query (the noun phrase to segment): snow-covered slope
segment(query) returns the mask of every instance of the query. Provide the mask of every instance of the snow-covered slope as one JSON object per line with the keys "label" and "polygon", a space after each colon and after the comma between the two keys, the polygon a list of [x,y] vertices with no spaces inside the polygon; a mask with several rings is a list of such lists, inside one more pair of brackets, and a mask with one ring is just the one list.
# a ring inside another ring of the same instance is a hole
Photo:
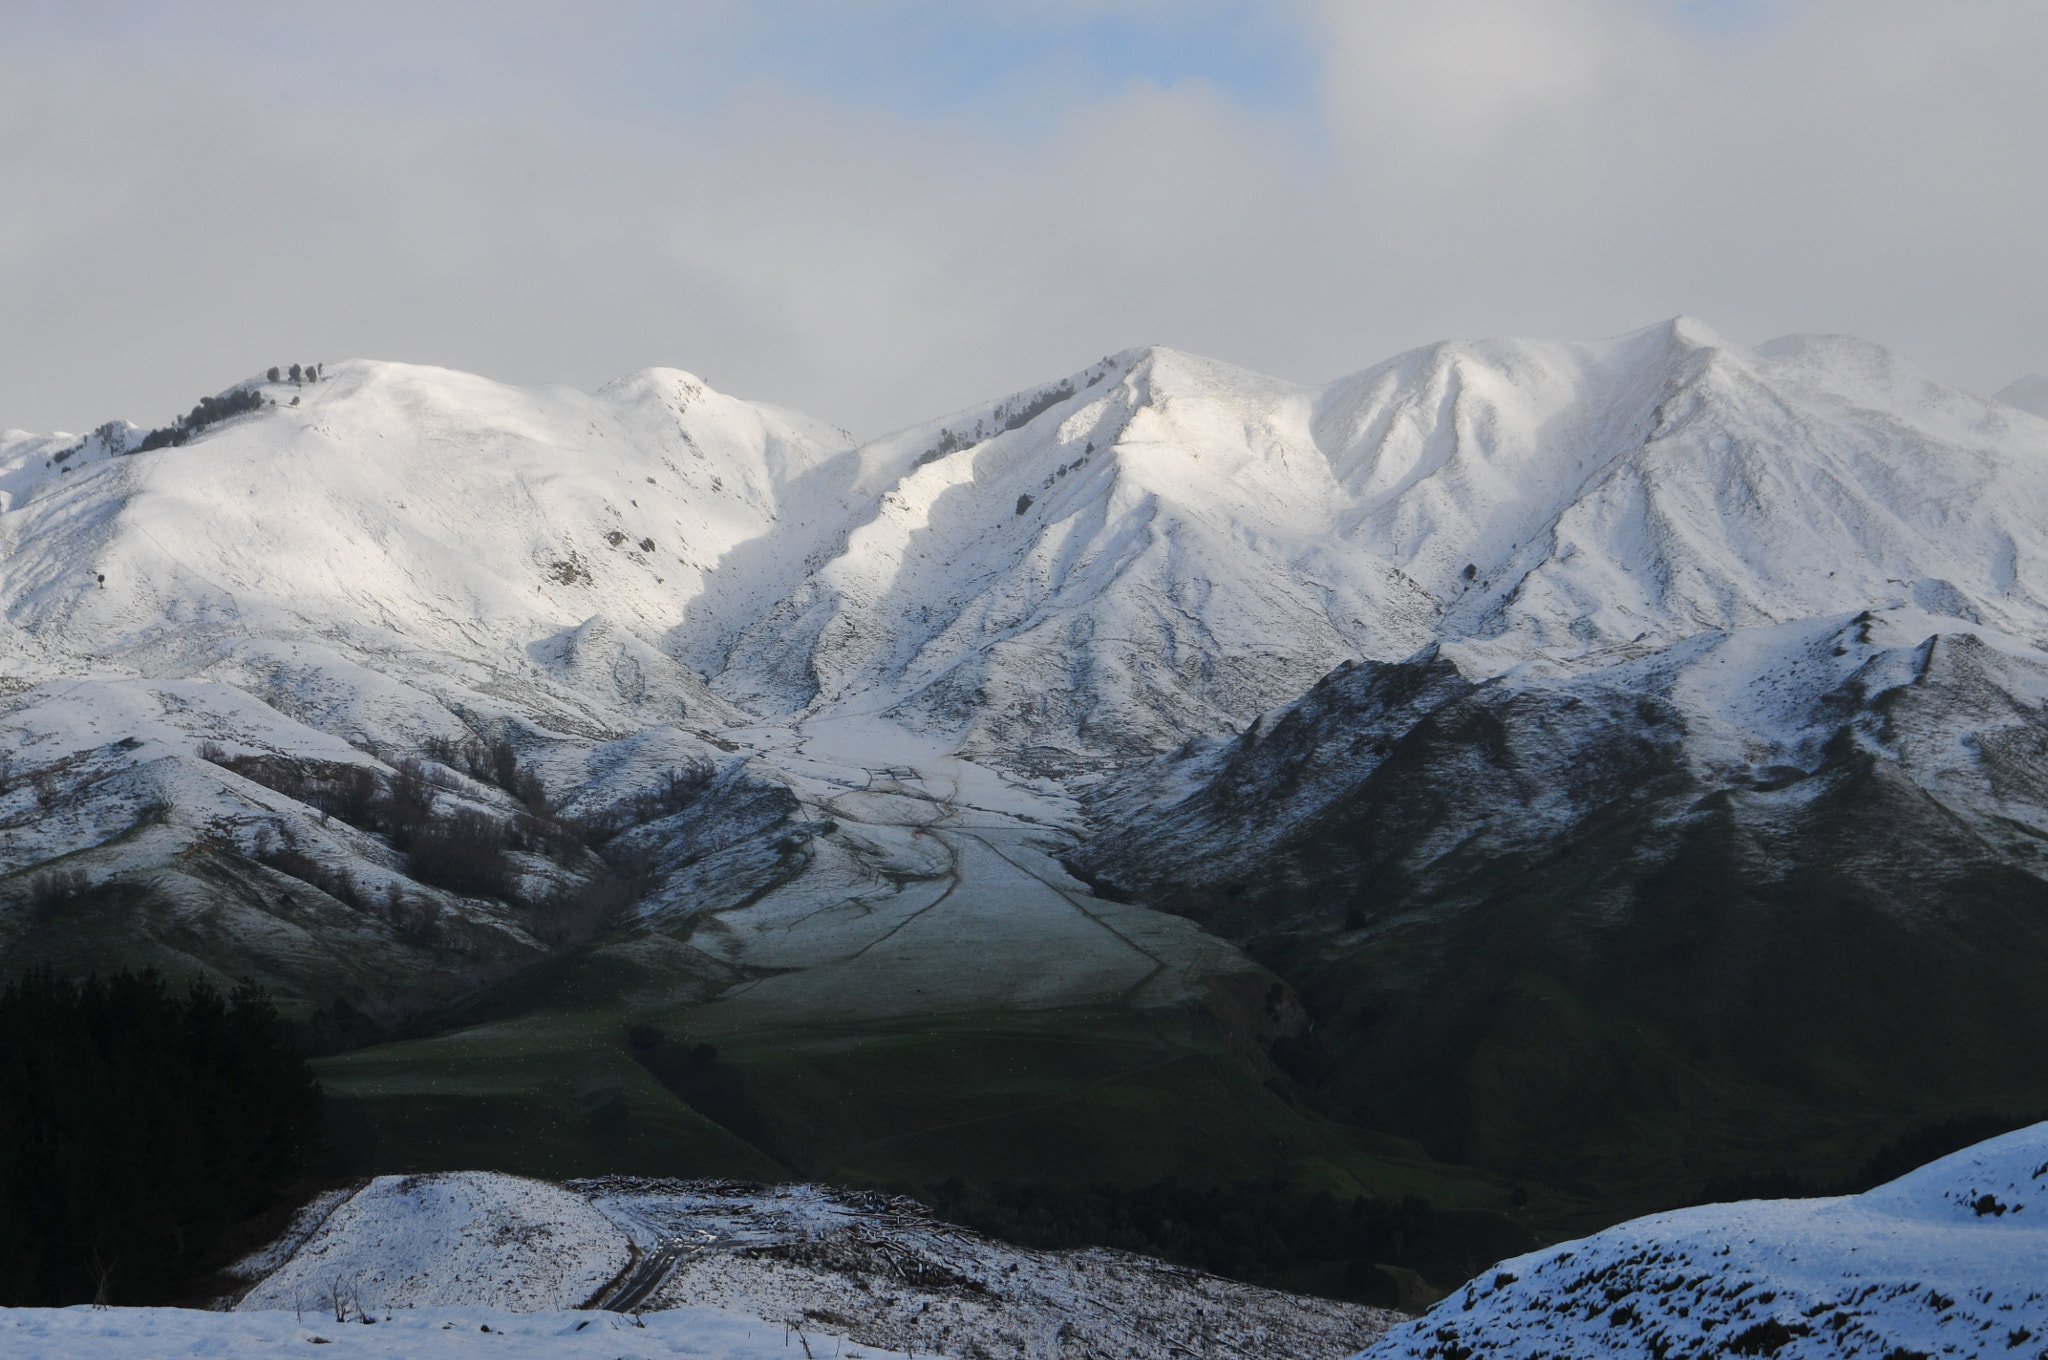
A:
{"label": "snow-covered slope", "polygon": [[547,1182],[478,1172],[416,1177],[380,1177],[325,1213],[318,1229],[241,1300],[244,1310],[317,1307],[339,1282],[368,1309],[477,1305],[520,1311],[575,1308],[594,1296],[626,1268],[631,1258],[628,1236],[584,1197]]}
{"label": "snow-covered slope", "polygon": [[1234,1354],[1333,1360],[1380,1334],[1399,1317],[1384,1310],[1293,1296],[1110,1251],[1044,1252],[1014,1248],[937,1221],[913,1201],[815,1186],[612,1179],[560,1185],[481,1173],[376,1178],[353,1194],[238,1301],[237,1312],[332,1308],[338,1290],[345,1310],[382,1317],[402,1309],[488,1306],[528,1312],[579,1306],[751,1316],[781,1339],[785,1327],[809,1339],[930,1355],[1038,1354],[1059,1344],[1100,1353],[1164,1359],[1207,1341]]}
{"label": "snow-covered slope", "polygon": [[[402,762],[443,750],[430,775],[441,814],[464,810],[509,829],[527,810],[513,793],[447,767],[480,741],[509,741],[553,805],[583,817],[635,799],[675,768],[728,768],[727,788],[754,783],[707,733],[740,716],[661,646],[721,562],[812,502],[811,480],[848,441],[814,421],[723,397],[672,369],[637,374],[593,394],[511,388],[443,370],[357,361],[332,366],[321,382],[248,382],[231,389],[267,403],[189,433],[186,442],[139,452],[141,430],[116,422],[81,440],[10,435],[0,442],[0,649],[8,762],[0,778],[0,868],[12,874],[15,899],[0,925],[9,952],[81,968],[139,962],[265,980],[300,1014],[339,996],[378,1012],[416,1008],[542,956],[563,927],[552,906],[607,872],[594,857],[514,847],[509,883],[495,895],[446,878],[426,882],[398,839],[300,788],[389,790]],[[765,828],[751,824],[696,839],[699,856]],[[777,563],[748,573],[750,591],[778,592]]]}
{"label": "snow-covered slope", "polygon": [[1796,337],[1745,350],[1684,319],[1598,345],[1496,341],[1433,346],[1320,388],[1299,387],[1160,348],[1117,356],[1051,387],[904,432],[860,451],[867,465],[903,472],[837,554],[741,640],[719,685],[758,703],[883,703],[966,736],[971,749],[1017,758],[1042,743],[1076,752],[1162,750],[1181,738],[1245,721],[1348,656],[1392,661],[1436,640],[1481,674],[1536,660],[1569,661],[1620,645],[1904,604],[1998,626],[2020,638],[2047,637],[2048,426],[1929,380],[1876,346],[1836,337]]}
{"label": "snow-covered slope", "polygon": [[2039,1355],[2048,1337],[2048,1125],[2037,1125],[1959,1152],[1872,1191],[1853,1197],[1714,1205],[1637,1219],[1588,1238],[1504,1262],[1364,1353],[1373,1359],[1457,1357],[1664,1357],[1672,1355],[1769,1355],[1781,1360],[1860,1357]]}
{"label": "snow-covered slope", "polygon": [[[446,370],[353,361],[314,384],[258,384],[258,390],[300,402],[230,417],[183,445],[120,458],[86,451],[54,468],[44,440],[0,444],[6,556],[0,596],[18,633],[57,654],[159,666],[189,664],[202,647],[233,654],[232,640],[303,632],[338,642],[434,651],[503,666],[528,645],[569,633],[597,614],[653,639],[674,627],[720,561],[807,502],[803,479],[845,443],[841,434],[802,418],[720,397],[680,371],[650,370],[586,395],[566,389],[515,389]],[[779,585],[772,569],[748,573],[766,604]]]}
{"label": "snow-covered slope", "polygon": [[[1413,848],[1417,856],[1485,839],[1489,855],[1566,838],[1603,798],[1697,798],[1716,789],[1802,788],[1797,801],[1810,802],[1820,785],[1805,783],[1859,752],[1877,756],[1938,796],[1950,811],[2018,862],[2048,873],[2048,788],[2028,773],[2048,696],[2048,653],[1992,630],[1910,607],[1696,636],[1667,646],[1618,649],[1605,666],[1522,667],[1501,676],[1471,678],[1435,645],[1399,663],[1348,663],[1333,670],[1299,700],[1261,716],[1232,740],[1193,744],[1170,757],[1131,767],[1091,792],[1097,821],[1118,829],[1097,839],[1087,858],[1126,887],[1155,892],[1174,882],[1226,882],[1257,876],[1263,863],[1359,797],[1392,781],[1449,809],[1444,843]],[[1414,768],[1453,749],[1493,766],[1502,782]],[[1671,787],[1652,796],[1647,773],[1653,768]],[[1484,724],[1468,743],[1449,735]]]}
{"label": "snow-covered slope", "polygon": [[464,677],[559,722],[733,716],[702,685],[765,717],[824,710],[896,711],[1009,761],[1047,745],[1077,757],[1155,750],[1238,723],[1295,694],[1344,657],[1395,660],[1434,640],[1479,673],[1721,629],[1908,604],[2029,639],[2048,636],[2048,423],[1932,382],[1874,345],[1806,336],[1745,350],[1686,318],[1597,345],[1500,341],[1435,345],[1315,389],[1162,349],[1126,352],[1054,384],[853,448],[817,422],[718,396],[684,373],[653,369],[587,396],[562,389],[513,389],[444,370],[351,361],[314,385],[252,384],[301,403],[234,416],[177,447],[120,457],[130,426],[81,440],[13,435],[0,444],[0,595],[16,669],[35,676],[97,663],[158,674],[207,671],[265,693],[293,687],[288,640],[333,649],[383,675],[461,660]]}

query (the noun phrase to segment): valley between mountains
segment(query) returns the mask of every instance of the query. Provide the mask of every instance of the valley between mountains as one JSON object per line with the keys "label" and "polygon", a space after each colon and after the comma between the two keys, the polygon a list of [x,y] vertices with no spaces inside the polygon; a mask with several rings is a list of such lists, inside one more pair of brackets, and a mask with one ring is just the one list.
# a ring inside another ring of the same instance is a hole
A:
{"label": "valley between mountains", "polygon": [[[1807,335],[1744,348],[1685,318],[1603,343],[1445,342],[1313,388],[1164,349],[1123,352],[1038,388],[872,440],[653,369],[588,394],[370,360],[235,385],[164,434],[115,420],[86,435],[0,435],[0,959],[79,973],[130,966],[267,986],[319,1058],[335,1174],[452,1171],[820,1180],[935,1195],[945,1186],[1274,1182],[1346,1197],[1416,1195],[1509,1232],[1550,1238],[1697,1199],[1712,1181],[1779,1173],[1834,1184],[1890,1140],[1943,1117],[2048,1111],[2048,424],[2035,382],[1994,401],[1942,385],[1870,343]],[[1417,1298],[1461,1282],[1456,1268],[1388,1263]]]}

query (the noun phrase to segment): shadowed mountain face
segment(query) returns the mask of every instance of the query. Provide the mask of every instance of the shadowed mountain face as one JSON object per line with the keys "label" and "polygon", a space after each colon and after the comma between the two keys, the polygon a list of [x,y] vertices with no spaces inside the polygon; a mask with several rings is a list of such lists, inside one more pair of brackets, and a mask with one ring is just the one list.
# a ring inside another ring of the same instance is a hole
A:
{"label": "shadowed mountain face", "polygon": [[[2048,419],[1936,384],[1873,345],[1833,336],[1737,347],[1684,318],[1600,344],[1494,341],[1433,345],[1323,386],[1299,386],[1161,348],[1116,354],[1060,380],[869,442],[657,369],[585,394],[367,360],[229,389],[167,433],[110,422],[86,437],[0,434],[0,962],[260,979],[327,1053],[329,1091],[361,1116],[350,1155],[372,1165],[747,1172],[792,1159],[809,1175],[1058,1177],[1287,1174],[1375,1194],[1359,1140],[1388,1129],[1492,1169],[1485,1196],[1523,1175],[1631,1206],[1730,1169],[1830,1170],[1925,1116],[2036,1097],[2040,905],[2048,601]],[[624,1037],[638,1024],[719,1053],[721,1122],[662,1084]],[[958,1076],[936,1105],[931,1064]]]}
{"label": "shadowed mountain face", "polygon": [[[1126,776],[1095,809],[1109,827],[1080,857],[1094,879],[1235,939],[1300,990],[1315,1024],[1275,1047],[1274,1058],[1327,1102],[1365,1123],[1420,1138],[1438,1155],[1648,1204],[1723,1171],[1773,1165],[1821,1174],[1871,1127],[1936,1111],[2033,1108],[2048,1102],[2048,996],[2034,981],[2048,963],[2048,886],[2042,882],[2048,664],[1945,633],[1899,649],[1926,621],[1868,616],[1685,647],[1584,677],[1532,683],[1471,682],[1438,657],[1346,668],[1234,741]],[[1780,723],[1733,725],[1698,703],[1701,689],[1768,696]],[[1159,803],[1149,795],[1168,781],[1185,796]]]}

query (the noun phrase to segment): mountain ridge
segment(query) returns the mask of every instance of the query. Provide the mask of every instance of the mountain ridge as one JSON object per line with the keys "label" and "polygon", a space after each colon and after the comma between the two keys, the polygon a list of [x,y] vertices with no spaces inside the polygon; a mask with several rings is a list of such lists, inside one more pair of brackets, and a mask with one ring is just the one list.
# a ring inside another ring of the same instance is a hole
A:
{"label": "mountain ridge", "polygon": [[[1886,1139],[1918,1113],[2040,1084],[1998,1030],[2035,1021],[2002,993],[1960,1009],[1987,1058],[1925,1083],[1843,1028],[1799,990],[1868,1009],[1827,960],[1831,921],[1921,1005],[1964,998],[1969,970],[2030,967],[2048,878],[2048,790],[2034,770],[2048,742],[2048,420],[1944,386],[1865,341],[1798,336],[1744,348],[1685,317],[1602,342],[1444,341],[1324,385],[1299,385],[1155,346],[859,444],[824,422],[717,394],[680,370],[648,369],[586,394],[375,361],[336,362],[318,380],[238,384],[262,403],[144,451],[139,427],[0,439],[0,734],[0,949],[74,969],[143,962],[220,980],[255,975],[332,1049],[423,1030],[389,1070],[334,1061],[334,1080],[394,1138],[469,1042],[514,1044],[490,1100],[532,1101],[525,1066],[563,1074],[533,1128],[583,1130],[608,1089],[671,1111],[618,1037],[641,1022],[780,1045],[818,1025],[888,1028],[981,1013],[988,1028],[1110,1014],[1156,1038],[1170,1015],[1213,1027],[1246,1120],[1296,1119],[1303,1146],[1336,1147],[1363,1123],[1614,1211],[1691,1181],[1753,1169],[1742,1129],[1696,1116],[1710,1090],[1737,1090],[1812,1165]],[[693,1147],[735,1150],[761,1128],[819,1172],[847,1154],[788,1091],[695,1127]],[[1545,1094],[1517,1075],[1547,1033],[1559,1056]],[[1637,1119],[1697,1128],[1624,1156]],[[1757,1066],[1767,1033],[1806,1035],[1797,1058]],[[1624,1183],[1588,1178],[1579,1150],[1599,1145]],[[1700,1001],[1691,1011],[1627,982],[1632,971]],[[902,1131],[882,1120],[851,1146],[894,1147]]]}

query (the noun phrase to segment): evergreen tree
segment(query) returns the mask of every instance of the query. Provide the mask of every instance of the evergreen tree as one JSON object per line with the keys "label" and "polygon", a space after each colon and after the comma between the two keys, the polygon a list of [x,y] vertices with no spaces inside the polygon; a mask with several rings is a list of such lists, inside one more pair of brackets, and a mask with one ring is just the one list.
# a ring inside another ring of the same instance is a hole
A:
{"label": "evergreen tree", "polygon": [[263,990],[246,981],[228,994],[199,982],[178,996],[154,970],[74,983],[42,968],[16,979],[0,992],[0,1305],[62,1305],[102,1298],[135,1303],[164,1300],[195,1274],[235,1222],[264,1207],[281,1187],[302,1173],[319,1136],[320,1090]]}

